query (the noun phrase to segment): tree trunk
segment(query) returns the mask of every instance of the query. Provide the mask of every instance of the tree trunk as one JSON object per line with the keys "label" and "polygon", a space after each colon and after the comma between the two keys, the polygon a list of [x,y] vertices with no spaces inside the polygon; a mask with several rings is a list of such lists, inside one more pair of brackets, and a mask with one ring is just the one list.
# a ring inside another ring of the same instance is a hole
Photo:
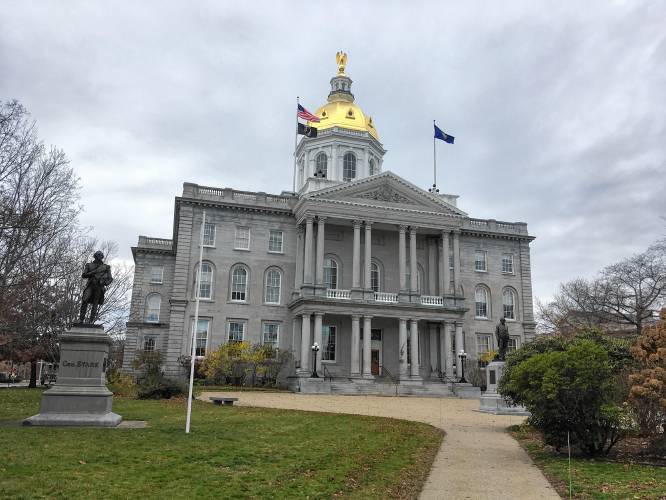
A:
{"label": "tree trunk", "polygon": [[36,388],[37,386],[37,361],[31,361],[30,364],[31,364],[30,369],[30,381],[28,387],[31,388]]}

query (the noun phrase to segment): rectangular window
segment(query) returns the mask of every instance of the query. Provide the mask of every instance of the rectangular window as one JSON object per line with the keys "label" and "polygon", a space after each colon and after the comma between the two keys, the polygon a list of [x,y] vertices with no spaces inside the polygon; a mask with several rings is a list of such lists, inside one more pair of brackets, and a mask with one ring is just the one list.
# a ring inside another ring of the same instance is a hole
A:
{"label": "rectangular window", "polygon": [[228,342],[243,342],[244,338],[246,323],[245,321],[237,320],[230,320],[228,323]]}
{"label": "rectangular window", "polygon": [[483,354],[491,349],[490,341],[492,336],[484,334],[477,334],[476,343],[477,341],[477,355],[479,356]]}
{"label": "rectangular window", "polygon": [[502,257],[502,265],[501,267],[502,273],[507,273],[512,274],[513,272],[513,255],[511,254],[504,254]]}
{"label": "rectangular window", "polygon": [[507,348],[507,352],[511,352],[516,350],[519,346],[519,337],[510,337],[508,343]]}
{"label": "rectangular window", "polygon": [[475,269],[476,271],[480,271],[482,272],[487,270],[486,261],[486,252],[484,251],[475,251]]}
{"label": "rectangular window", "polygon": [[269,322],[264,322],[262,326],[262,340],[264,345],[271,346],[274,350],[278,350],[279,332],[279,323]]}
{"label": "rectangular window", "polygon": [[236,227],[234,245],[234,249],[245,250],[250,250],[250,227],[242,227],[238,226],[240,227]]}
{"label": "rectangular window", "polygon": [[322,328],[322,336],[321,361],[336,361],[336,326],[323,325]]}
{"label": "rectangular window", "polygon": [[[204,357],[206,354],[208,336],[209,336],[210,323],[210,319],[199,319],[197,327],[196,336],[195,357]],[[194,329],[194,319],[192,323]]]}
{"label": "rectangular window", "polygon": [[150,283],[155,284],[159,284],[163,283],[163,266],[151,266],[150,271]]}
{"label": "rectangular window", "polygon": [[209,247],[215,247],[216,227],[213,223],[209,223],[205,223],[204,228],[203,245]]}
{"label": "rectangular window", "polygon": [[268,251],[274,253],[283,253],[283,232],[278,230],[269,230],[269,236]]}
{"label": "rectangular window", "polygon": [[155,338],[153,337],[147,337],[144,339],[144,343],[143,350],[147,352],[153,352],[155,349]]}

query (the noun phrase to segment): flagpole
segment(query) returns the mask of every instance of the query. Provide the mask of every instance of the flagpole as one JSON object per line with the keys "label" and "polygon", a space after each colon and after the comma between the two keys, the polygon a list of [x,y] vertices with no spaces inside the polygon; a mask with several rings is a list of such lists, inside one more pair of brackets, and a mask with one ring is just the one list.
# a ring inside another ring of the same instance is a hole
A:
{"label": "flagpole", "polygon": [[196,335],[198,327],[198,323],[200,299],[200,287],[202,272],[203,249],[206,214],[205,209],[203,212],[203,218],[201,226],[199,264],[197,276],[195,297],[196,297],[195,307],[194,324],[192,330],[191,355],[191,360],[189,386],[188,401],[186,423],[186,433],[190,432],[191,413],[192,403],[193,385],[195,366],[196,344]]}
{"label": "flagpole", "polygon": [[[433,166],[434,172],[433,185],[433,189],[432,190],[434,194],[436,187],[437,170],[436,163],[436,140],[434,132],[434,127],[433,128]],[[433,120],[433,126],[436,126],[435,124],[435,120]]]}
{"label": "flagpole", "polygon": [[295,139],[294,143],[293,176],[293,181],[292,192],[296,193],[296,152],[298,141],[298,114],[299,96],[297,96],[297,107],[296,124]]}

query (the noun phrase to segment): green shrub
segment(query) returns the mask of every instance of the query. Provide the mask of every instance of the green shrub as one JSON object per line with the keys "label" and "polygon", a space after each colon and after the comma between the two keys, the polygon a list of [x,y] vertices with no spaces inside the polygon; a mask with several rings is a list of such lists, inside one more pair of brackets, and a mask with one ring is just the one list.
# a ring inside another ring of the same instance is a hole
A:
{"label": "green shrub", "polygon": [[201,370],[205,375],[208,383],[215,384],[250,385],[275,386],[280,367],[288,361],[288,356],[276,356],[276,351],[269,346],[260,344],[252,345],[246,342],[233,342],[222,345],[217,349],[209,353],[202,364]]}
{"label": "green shrub", "polygon": [[133,363],[134,368],[138,370],[140,374],[138,378],[137,397],[140,399],[168,399],[175,396],[185,394],[185,386],[179,382],[165,377],[162,370],[162,358],[160,352],[145,352],[143,351],[137,354]]}
{"label": "green shrub", "polygon": [[582,452],[588,455],[606,454],[630,425],[626,410],[615,403],[614,398],[616,387],[608,352],[601,344],[588,338],[575,338],[569,341],[559,338],[549,338],[535,343],[522,352],[517,351],[511,355],[511,369],[505,373],[500,384],[500,393],[523,405],[531,412],[530,423],[544,433],[545,442],[559,448],[566,445],[568,432],[571,437],[571,442],[579,447]]}

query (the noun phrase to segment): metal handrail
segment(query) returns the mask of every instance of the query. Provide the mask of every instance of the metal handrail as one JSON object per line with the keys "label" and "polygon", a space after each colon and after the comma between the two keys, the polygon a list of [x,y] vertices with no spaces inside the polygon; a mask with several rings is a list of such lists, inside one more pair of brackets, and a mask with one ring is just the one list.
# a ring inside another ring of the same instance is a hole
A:
{"label": "metal handrail", "polygon": [[382,365],[380,365],[380,371],[382,378],[386,374],[391,381],[395,387],[395,395],[398,396],[398,393],[399,379],[394,376],[389,369]]}
{"label": "metal handrail", "polygon": [[322,364],[322,365],[324,380],[326,380],[328,374],[328,377],[329,381],[333,382],[333,378],[334,378],[333,374],[327,369],[326,365]]}

